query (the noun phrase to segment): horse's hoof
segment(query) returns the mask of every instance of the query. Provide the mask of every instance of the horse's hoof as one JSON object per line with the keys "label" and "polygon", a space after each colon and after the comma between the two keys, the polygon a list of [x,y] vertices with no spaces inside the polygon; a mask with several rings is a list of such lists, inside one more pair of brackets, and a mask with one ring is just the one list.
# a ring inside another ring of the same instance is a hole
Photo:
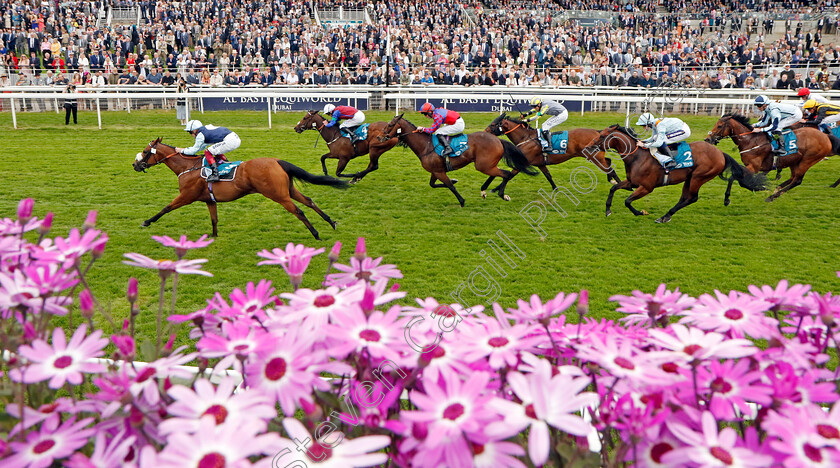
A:
{"label": "horse's hoof", "polygon": [[458,179],[451,179],[451,182],[454,186],[458,181]]}
{"label": "horse's hoof", "polygon": [[511,199],[509,195],[504,195],[503,198],[506,201],[511,201]]}
{"label": "horse's hoof", "polygon": [[729,206],[731,202],[731,200],[727,199],[724,202],[724,206]]}
{"label": "horse's hoof", "polygon": [[641,213],[641,215],[646,216],[650,214],[650,213],[645,210],[642,210]]}
{"label": "horse's hoof", "polygon": [[608,217],[612,214],[612,211],[609,209],[607,209],[605,213],[605,216]]}
{"label": "horse's hoof", "polygon": [[486,199],[487,192],[484,190],[482,190],[481,193],[481,197],[484,199]]}
{"label": "horse's hoof", "polygon": [[775,199],[775,197],[773,196],[771,196],[764,200],[767,202],[773,202]]}
{"label": "horse's hoof", "polygon": [[669,222],[671,218],[668,216],[664,216],[659,218],[654,222],[659,223],[665,223]]}
{"label": "horse's hoof", "polygon": [[613,179],[610,179],[609,182],[613,185],[617,185],[619,182]]}
{"label": "horse's hoof", "polygon": [[141,227],[149,227],[151,223],[147,222],[149,221],[144,221],[141,225]]}

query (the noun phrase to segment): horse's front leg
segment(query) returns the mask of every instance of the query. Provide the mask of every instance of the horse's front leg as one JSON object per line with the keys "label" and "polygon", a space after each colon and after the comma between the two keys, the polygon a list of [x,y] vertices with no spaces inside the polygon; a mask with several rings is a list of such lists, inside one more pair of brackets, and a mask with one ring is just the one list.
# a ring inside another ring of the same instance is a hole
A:
{"label": "horse's front leg", "polygon": [[606,203],[606,208],[605,215],[608,216],[612,215],[611,207],[614,195],[617,190],[622,189],[630,189],[630,183],[627,179],[611,186]]}
{"label": "horse's front leg", "polygon": [[639,186],[630,196],[625,199],[625,206],[636,216],[641,216],[650,214],[645,210],[638,210],[632,206],[632,202],[641,198],[653,191],[643,186]]}
{"label": "horse's front leg", "polygon": [[210,215],[211,219],[212,229],[212,237],[218,237],[217,227],[218,221],[217,208],[217,204],[213,202],[206,202]]}
{"label": "horse's front leg", "polygon": [[374,150],[372,149],[369,153],[370,160],[367,168],[353,175],[353,182],[358,182],[363,178],[369,173],[374,171],[378,169],[378,161],[382,154],[379,150]]}
{"label": "horse's front leg", "polygon": [[186,194],[182,193],[181,194],[154,216],[148,219],[143,222],[142,227],[149,227],[151,223],[155,222],[161,218],[164,215],[174,210],[192,203],[197,198],[193,196],[184,195]]}
{"label": "horse's front leg", "polygon": [[322,155],[320,159],[324,175],[329,175],[325,164],[326,159],[330,157],[332,153],[327,153],[323,155]]}

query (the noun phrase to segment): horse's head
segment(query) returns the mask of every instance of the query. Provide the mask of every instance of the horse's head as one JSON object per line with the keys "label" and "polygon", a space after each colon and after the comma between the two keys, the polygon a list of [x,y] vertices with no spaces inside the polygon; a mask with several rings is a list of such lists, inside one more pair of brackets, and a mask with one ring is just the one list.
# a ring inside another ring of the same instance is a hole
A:
{"label": "horse's head", "polygon": [[388,124],[384,127],[382,135],[379,137],[380,141],[385,141],[397,137],[403,136],[403,124],[408,122],[403,119],[404,112],[393,118]]}
{"label": "horse's head", "polygon": [[708,132],[708,136],[705,141],[712,144],[717,144],[721,139],[729,137],[735,136],[740,132],[734,127],[741,125],[748,131],[752,131],[752,127],[747,117],[739,114],[726,114],[718,120],[712,130]]}
{"label": "horse's head", "polygon": [[306,130],[313,129],[318,129],[321,125],[324,119],[322,118],[317,110],[310,110],[298,123],[294,128],[295,132],[299,133],[299,134]]}
{"label": "horse's head", "polygon": [[171,148],[165,145],[160,145],[162,139],[159,137],[148,144],[142,152],[136,154],[133,164],[134,170],[138,172],[145,172],[146,169],[159,163],[165,159],[166,155],[161,153],[158,149],[169,149],[174,152]]}
{"label": "horse's head", "polygon": [[492,134],[497,136],[503,135],[506,130],[505,125],[507,121],[507,116],[503,113],[497,117],[486,127],[484,131]]}
{"label": "horse's head", "polygon": [[595,151],[606,151],[610,149],[617,151],[620,155],[625,156],[633,152],[636,148],[635,139],[636,141],[635,132],[620,125],[616,124],[608,127],[598,133],[598,135],[584,149],[584,153]]}

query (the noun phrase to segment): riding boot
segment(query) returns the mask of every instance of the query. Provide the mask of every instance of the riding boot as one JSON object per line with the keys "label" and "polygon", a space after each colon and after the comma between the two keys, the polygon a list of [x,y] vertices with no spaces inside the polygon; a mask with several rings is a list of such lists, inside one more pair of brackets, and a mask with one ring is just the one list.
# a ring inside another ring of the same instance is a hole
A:
{"label": "riding boot", "polygon": [[218,161],[213,161],[215,162],[212,162],[210,167],[211,171],[211,173],[206,179],[208,183],[215,182],[219,182],[220,180],[219,174],[218,171]]}
{"label": "riding boot", "polygon": [[776,147],[773,151],[773,154],[780,155],[785,155],[785,150],[781,132],[773,132],[771,137],[776,143]]}
{"label": "riding boot", "polygon": [[541,134],[543,139],[542,145],[544,151],[549,151],[552,149],[551,140],[550,130],[541,130]]}

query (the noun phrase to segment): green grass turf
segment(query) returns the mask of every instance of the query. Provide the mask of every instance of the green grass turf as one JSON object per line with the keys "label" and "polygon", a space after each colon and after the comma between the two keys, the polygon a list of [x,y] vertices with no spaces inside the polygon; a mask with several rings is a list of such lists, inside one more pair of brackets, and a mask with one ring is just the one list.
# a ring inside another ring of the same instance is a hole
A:
{"label": "green grass turf", "polygon": [[[301,190],[339,223],[335,232],[312,211],[303,209],[324,240],[315,241],[300,221],[273,202],[256,194],[219,207],[220,238],[207,249],[192,252],[187,258],[209,258],[206,268],[214,277],[181,276],[177,309],[183,314],[202,308],[216,290],[224,293],[266,277],[282,290],[290,289],[280,267],[257,267],[257,252],[295,242],[329,249],[336,240],[345,244],[342,260],[347,261],[358,236],[367,238],[368,252],[398,266],[406,276],[400,283],[409,301],[430,296],[443,300],[480,265],[487,265],[480,253],[500,229],[527,255],[499,281],[499,302],[506,307],[535,293],[546,299],[561,291],[590,290],[594,316],[617,318],[607,297],[639,289],[650,291],[663,282],[692,294],[731,289],[745,290],[748,284],[774,284],[781,279],[808,283],[825,292],[837,284],[838,212],[840,189],[827,188],[840,174],[840,160],[834,157],[812,168],[802,185],[773,203],[763,201],[769,192],[754,194],[735,187],[731,207],[722,206],[725,183],[717,178],[702,188],[699,202],[676,214],[671,223],[660,226],[653,221],[676,203],[682,186],[661,188],[633,205],[653,215],[635,218],[621,203],[630,192],[617,193],[613,217],[604,217],[604,202],[610,185],[602,175],[592,193],[580,194],[577,207],[559,196],[568,215],[565,219],[551,210],[542,225],[548,236],[543,239],[519,216],[519,210],[539,196],[536,190],[550,188],[544,177],[517,176],[507,189],[511,203],[494,196],[481,200],[478,189],[486,177],[471,166],[454,173],[467,206],[461,209],[450,191],[428,187],[429,176],[409,149],[396,148],[383,156],[378,170],[347,191],[304,185]],[[96,114],[82,111],[77,126],[64,127],[62,117],[52,113],[18,114],[18,130],[12,130],[10,113],[0,114],[0,123],[6,130],[2,152],[4,188],[0,193],[0,214],[12,217],[19,198],[34,197],[38,216],[49,210],[56,213],[53,234],[64,235],[70,227],[80,226],[88,210],[99,210],[98,226],[111,236],[105,255],[92,269],[89,278],[97,298],[120,319],[128,314],[123,292],[129,275],[139,277],[141,287],[139,331],[153,337],[159,283],[155,273],[120,264],[124,252],[138,252],[156,258],[173,258],[173,252],[150,239],[150,235],[188,236],[193,239],[210,231],[209,215],[203,203],[187,206],[169,214],[147,229],[139,225],[178,195],[176,176],[165,167],[154,167],[144,174],[131,170],[132,157],[156,136],[173,145],[188,146],[192,140],[180,128],[173,112],[103,112],[103,131],[96,128]],[[197,114],[204,122],[232,127],[242,138],[242,146],[231,158],[278,157],[319,174],[323,140],[313,149],[316,133],[294,134],[292,127],[304,113],[274,114],[272,130],[267,129],[266,113],[241,111]],[[573,114],[563,128],[583,127],[600,128],[623,121],[623,114]],[[578,159],[550,168],[556,183],[568,187],[571,172],[586,162]],[[327,261],[323,255],[313,261],[303,287],[317,288]],[[698,140],[713,126],[715,118],[686,116]],[[481,131],[495,116],[491,114],[465,114],[468,131]],[[350,162],[351,172],[367,167],[366,156]],[[368,121],[387,120],[391,114],[368,111]],[[482,301],[468,291],[461,297],[472,305]],[[721,143],[723,151],[738,155],[730,141]],[[423,118],[415,114],[409,119],[420,124]],[[335,160],[328,161],[328,170],[335,171]],[[184,342],[187,333],[181,329],[179,342]]]}

